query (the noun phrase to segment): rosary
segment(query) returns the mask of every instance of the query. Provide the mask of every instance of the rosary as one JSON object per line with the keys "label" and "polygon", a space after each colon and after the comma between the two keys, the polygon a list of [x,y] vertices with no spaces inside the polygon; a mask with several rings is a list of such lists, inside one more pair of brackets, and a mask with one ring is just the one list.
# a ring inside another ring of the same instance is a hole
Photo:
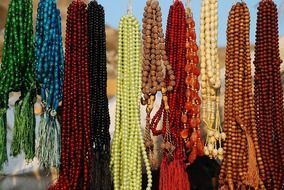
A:
{"label": "rosary", "polygon": [[108,99],[106,89],[107,83],[106,52],[105,20],[105,15],[103,6],[92,0],[88,5],[87,9],[88,15],[88,64],[89,68],[90,90],[90,106],[91,110],[90,115],[90,122],[91,138],[94,150],[94,160],[91,164],[93,169],[91,173],[91,189],[97,189],[110,190],[112,186],[111,179],[111,175],[109,166],[110,158],[110,136],[109,131],[110,119],[108,107]]}
{"label": "rosary", "polygon": [[225,63],[226,69],[225,88],[224,129],[227,135],[227,140],[224,145],[224,160],[222,161],[221,170],[219,178],[221,189],[225,189],[234,190],[235,188],[248,189],[265,189],[261,177],[263,174],[263,165],[259,151],[256,127],[252,88],[251,64],[250,51],[250,43],[249,36],[250,16],[246,3],[242,2],[234,5],[230,12],[228,20],[227,36],[226,59]]}
{"label": "rosary", "polygon": [[33,159],[35,151],[35,122],[33,105],[36,95],[34,71],[34,57],[32,13],[33,11],[32,4],[32,0],[21,1],[15,0],[11,0],[9,6],[5,30],[5,39],[3,52],[2,63],[0,70],[0,136],[0,168],[7,160],[6,135],[6,112],[8,107],[9,93],[12,92],[21,92],[21,98],[16,102],[15,109],[15,119],[13,131],[11,150],[11,155],[16,156],[23,151],[25,154],[25,158],[29,160]]}
{"label": "rosary", "polygon": [[60,162],[60,150],[61,146],[60,137],[60,125],[57,119],[57,111],[59,104],[62,100],[63,72],[63,66],[64,62],[63,51],[61,27],[61,21],[60,12],[56,7],[56,0],[41,0],[39,3],[38,10],[35,41],[36,75],[40,93],[42,107],[45,113],[41,113],[41,109],[35,110],[36,114],[41,114],[41,121],[37,131],[38,141],[36,155],[39,160],[41,165],[46,168],[53,167],[59,168]]}
{"label": "rosary", "polygon": [[69,5],[68,10],[66,34],[65,51],[64,79],[63,92],[63,105],[61,142],[61,162],[59,178],[56,184],[53,185],[48,189],[53,190],[64,190],[75,189],[86,190],[90,188],[90,170],[92,157],[90,123],[90,91],[88,65],[88,42],[87,19],[87,6],[83,1],[75,0]]}
{"label": "rosary", "polygon": [[112,144],[111,157],[111,165],[113,177],[114,190],[127,189],[142,189],[142,158],[143,158],[148,178],[146,190],[150,190],[152,185],[152,178],[150,165],[145,148],[141,130],[140,117],[140,106],[139,102],[140,98],[141,78],[141,55],[140,57],[141,50],[141,46],[139,26],[138,20],[131,14],[131,8],[129,8],[128,15],[121,17],[119,28],[118,65],[118,76],[116,101],[115,130]]}
{"label": "rosary", "polygon": [[266,189],[283,189],[284,179],[284,150],[283,141],[284,127],[283,92],[281,83],[280,66],[282,62],[280,58],[279,49],[278,16],[277,5],[272,0],[262,0],[259,4],[258,11],[256,36],[255,57],[254,63],[255,67],[255,77],[254,94],[256,118],[256,124],[261,156],[263,161],[263,178]]}
{"label": "rosary", "polygon": [[201,94],[202,99],[201,118],[207,130],[207,135],[205,143],[204,151],[205,155],[207,155],[211,158],[217,158],[221,161],[223,159],[222,142],[226,137],[225,133],[222,132],[219,109],[219,96],[221,84],[220,75],[220,68],[218,56],[217,37],[218,39],[218,0],[203,0],[201,9],[200,30],[200,57],[201,79]]}

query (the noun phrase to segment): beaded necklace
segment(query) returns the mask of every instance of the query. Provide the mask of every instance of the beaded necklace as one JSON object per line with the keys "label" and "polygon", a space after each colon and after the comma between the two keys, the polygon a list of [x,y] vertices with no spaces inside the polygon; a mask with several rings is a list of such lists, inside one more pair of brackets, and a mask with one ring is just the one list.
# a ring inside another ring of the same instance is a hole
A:
{"label": "beaded necklace", "polygon": [[255,58],[254,62],[255,68],[255,80],[254,93],[256,116],[257,134],[260,147],[260,152],[263,160],[264,168],[264,182],[266,189],[283,189],[284,181],[284,144],[283,146],[284,138],[284,127],[283,92],[281,84],[280,66],[282,62],[279,53],[279,43],[278,20],[277,5],[271,0],[263,0],[259,2],[256,35]]}
{"label": "beaded necklace", "polygon": [[194,162],[198,154],[201,157],[204,153],[203,146],[204,146],[200,136],[200,110],[201,100],[198,93],[200,86],[198,79],[198,77],[200,74],[200,70],[198,67],[199,61],[198,52],[197,54],[198,48],[196,42],[195,24],[191,10],[188,6],[186,13],[187,19],[186,48],[186,64],[184,69],[186,73],[185,83],[187,88],[184,90],[186,99],[183,108],[183,112],[181,116],[181,120],[183,124],[183,128],[180,133],[180,134],[184,141],[187,149],[190,153],[187,160],[189,164]]}
{"label": "beaded necklace", "polygon": [[[158,136],[162,132],[156,129],[158,122],[160,121],[163,110],[166,110],[164,115],[164,119],[168,120],[169,116],[169,112],[168,99],[166,93],[172,91],[175,84],[175,77],[173,69],[168,60],[168,57],[166,53],[164,36],[162,26],[162,15],[160,6],[158,0],[147,0],[146,5],[144,9],[143,20],[143,28],[142,32],[143,44],[142,87],[143,97],[141,100],[142,105],[147,105],[146,110],[147,114],[146,119],[146,124],[144,134],[144,139],[147,151],[148,156],[151,162],[152,167],[157,167],[157,162],[154,158],[154,146],[153,141],[151,138],[151,129],[153,134]],[[154,105],[157,92],[161,92],[163,96],[162,102],[160,109],[155,116],[151,119],[151,113]],[[171,142],[171,138],[169,133],[167,133],[167,137],[169,152],[170,152],[169,156],[172,157],[172,153],[174,148]],[[166,82],[166,78],[170,78],[168,82]]]}
{"label": "beaded necklace", "polygon": [[35,43],[36,71],[37,81],[39,85],[42,104],[44,109],[44,113],[42,113],[39,127],[37,133],[39,139],[36,153],[41,165],[45,167],[59,167],[60,161],[60,127],[56,116],[59,103],[62,99],[63,68],[63,61],[64,63],[61,30],[61,22],[60,11],[56,7],[56,0],[40,0],[38,8]]}
{"label": "beaded necklace", "polygon": [[[225,96],[224,119],[224,129],[227,135],[227,140],[224,145],[224,159],[222,163],[220,176],[219,177],[220,185],[222,188],[232,190],[236,188],[245,189],[265,189],[260,176],[263,176],[263,165],[259,151],[256,128],[255,121],[252,87],[251,65],[249,32],[250,20],[249,11],[244,1],[233,6],[230,12],[228,20],[227,36],[226,59],[225,63],[226,67],[225,80]],[[219,148],[217,153],[223,152],[223,149]]]}
{"label": "beaded necklace", "polygon": [[63,94],[63,103],[61,143],[62,145],[60,175],[57,183],[49,188],[53,190],[67,190],[71,189],[78,190],[86,190],[90,188],[90,172],[92,156],[91,143],[90,120],[90,96],[88,64],[88,54],[87,17],[87,6],[83,1],[75,0],[69,5],[67,19],[65,53],[64,77]]}
{"label": "beaded necklace", "polygon": [[8,106],[9,93],[21,91],[21,98],[16,102],[15,109],[15,121],[13,131],[13,136],[11,148],[11,154],[14,156],[19,155],[23,149],[26,159],[31,159],[34,157],[35,145],[35,123],[33,107],[34,99],[36,95],[35,91],[34,70],[33,66],[34,60],[33,42],[32,7],[32,0],[19,1],[15,0],[11,0],[9,6],[7,20],[5,28],[5,37],[0,77],[0,98],[1,96],[0,105],[0,134],[1,138],[0,147],[0,168],[7,159],[6,140],[6,119],[5,117]]}
{"label": "beaded necklace", "polygon": [[201,114],[202,120],[204,124],[207,129],[207,135],[204,150],[205,155],[207,155],[211,158],[218,158],[222,161],[222,155],[215,154],[219,145],[221,148],[221,141],[226,138],[225,132],[223,134],[220,122],[219,103],[219,96],[221,84],[220,73],[220,68],[218,56],[217,40],[218,38],[218,0],[203,0],[202,3],[200,25],[200,56],[201,78],[201,84],[202,106]]}
{"label": "beaded necklace", "polygon": [[[164,139],[164,141],[161,146],[164,152],[162,162],[160,168],[160,190],[170,190],[174,189],[181,190],[189,190],[190,188],[187,172],[185,170],[185,164],[184,143],[180,133],[183,127],[181,119],[183,106],[186,100],[184,94],[186,87],[185,81],[186,73],[184,69],[186,64],[186,11],[181,1],[176,0],[170,8],[167,24],[166,39],[166,51],[176,77],[176,83],[172,93],[167,93],[169,107],[169,111],[171,114],[169,118],[164,118],[162,132]],[[166,78],[166,82],[169,82],[170,78]]]}
{"label": "beaded necklace", "polygon": [[123,16],[120,21],[119,29],[118,64],[118,77],[116,101],[115,130],[112,144],[111,157],[111,165],[114,183],[114,190],[126,189],[142,189],[142,166],[141,153],[146,167],[148,181],[146,190],[150,190],[152,185],[152,179],[150,165],[147,155],[142,136],[140,122],[140,106],[139,101],[140,97],[141,79],[141,59],[140,55],[141,51],[140,33],[138,20],[129,12],[128,16]]}
{"label": "beaded necklace", "polygon": [[108,107],[108,100],[106,90],[107,75],[106,60],[106,47],[105,24],[105,19],[104,8],[95,1],[91,1],[88,5],[87,12],[88,10],[88,63],[89,67],[90,89],[90,100],[91,112],[90,118],[91,134],[92,142],[94,146],[94,162],[92,163],[93,171],[91,175],[91,188],[97,190],[102,189],[106,190],[111,189],[111,176],[109,168],[110,154],[110,136],[109,131],[110,119]]}

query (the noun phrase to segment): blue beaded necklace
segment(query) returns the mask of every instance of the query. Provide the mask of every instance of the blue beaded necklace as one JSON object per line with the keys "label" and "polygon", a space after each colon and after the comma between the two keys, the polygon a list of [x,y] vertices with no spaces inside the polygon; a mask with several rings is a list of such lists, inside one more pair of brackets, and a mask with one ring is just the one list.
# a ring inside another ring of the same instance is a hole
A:
{"label": "blue beaded necklace", "polygon": [[38,8],[35,43],[36,67],[36,75],[38,84],[39,92],[44,110],[41,116],[41,121],[37,131],[38,137],[38,144],[36,154],[40,162],[43,167],[59,167],[60,161],[60,127],[57,118],[57,112],[59,104],[62,99],[63,71],[63,66],[64,62],[63,51],[61,27],[61,18],[59,9],[56,6],[56,0],[40,0]]}

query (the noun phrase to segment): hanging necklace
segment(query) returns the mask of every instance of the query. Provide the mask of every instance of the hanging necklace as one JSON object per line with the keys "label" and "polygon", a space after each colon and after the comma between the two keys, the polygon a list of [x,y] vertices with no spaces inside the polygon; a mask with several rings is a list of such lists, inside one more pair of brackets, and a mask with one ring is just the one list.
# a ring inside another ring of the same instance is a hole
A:
{"label": "hanging necklace", "polygon": [[6,119],[5,117],[8,105],[9,93],[21,91],[21,98],[16,102],[15,109],[15,121],[13,131],[11,150],[11,154],[15,156],[19,154],[23,151],[26,159],[31,159],[34,157],[35,147],[35,123],[33,105],[36,94],[35,90],[34,71],[33,65],[34,61],[33,40],[32,9],[32,0],[28,0],[24,2],[21,1],[11,0],[9,6],[7,20],[5,28],[5,36],[2,63],[0,73],[0,98],[1,96],[0,105],[0,134],[1,138],[0,143],[0,167],[2,167],[4,162],[7,161],[6,138]]}
{"label": "hanging necklace", "polygon": [[111,176],[109,167],[110,155],[110,136],[109,131],[110,119],[108,107],[108,99],[106,91],[107,81],[106,54],[106,46],[105,23],[105,17],[104,8],[96,1],[91,1],[88,5],[87,12],[88,10],[88,62],[89,68],[90,90],[90,102],[91,110],[90,121],[91,137],[94,148],[94,160],[92,164],[93,170],[91,174],[91,188],[97,190],[102,189],[106,190],[111,188]]}
{"label": "hanging necklace", "polygon": [[[226,59],[225,63],[226,67],[225,80],[225,96],[224,119],[224,129],[227,135],[227,140],[224,145],[224,159],[222,163],[220,176],[219,177],[220,185],[222,188],[232,190],[236,188],[247,189],[265,189],[260,176],[263,176],[263,166],[259,150],[257,138],[255,120],[253,103],[252,84],[251,69],[250,46],[249,34],[250,18],[249,11],[246,4],[243,2],[233,6],[230,12],[228,20],[227,36]],[[219,148],[217,153],[223,152],[223,149]]]}
{"label": "hanging necklace", "polygon": [[222,155],[217,153],[217,148],[220,147],[221,149],[221,141],[226,139],[226,135],[222,131],[220,120],[219,105],[219,96],[221,84],[220,73],[220,68],[218,56],[217,37],[218,39],[218,0],[203,0],[202,3],[200,25],[200,56],[201,78],[202,109],[201,112],[202,121],[207,129],[207,135],[204,150],[205,155],[207,155],[211,158],[218,158],[222,161]]}
{"label": "hanging necklace", "polygon": [[66,34],[64,75],[63,96],[62,133],[61,138],[62,149],[61,154],[61,162],[60,175],[57,183],[49,188],[53,190],[64,190],[75,189],[86,190],[90,188],[90,170],[92,157],[91,150],[90,116],[90,94],[88,71],[88,51],[87,46],[88,42],[87,35],[87,8],[85,3],[79,0],[75,0],[69,5],[68,10]]}
{"label": "hanging necklace", "polygon": [[39,2],[36,29],[35,45],[36,69],[37,82],[39,83],[41,100],[44,108],[44,114],[42,112],[40,124],[37,131],[38,141],[38,146],[36,152],[37,157],[43,167],[49,168],[50,167],[59,167],[60,161],[60,126],[57,117],[57,111],[59,103],[62,99],[63,68],[64,57],[63,56],[63,52],[61,28],[61,22],[60,11],[56,7],[56,0],[42,0]]}
{"label": "hanging necklace", "polygon": [[[143,20],[143,28],[142,32],[143,44],[142,87],[143,97],[141,100],[142,105],[147,105],[146,110],[147,114],[146,119],[146,125],[144,133],[144,139],[149,159],[150,159],[152,167],[157,167],[157,162],[154,158],[154,146],[153,141],[151,138],[151,128],[154,135],[158,135],[161,134],[161,131],[157,131],[156,127],[161,118],[163,110],[166,110],[164,115],[164,119],[168,120],[169,116],[169,112],[168,99],[166,93],[172,91],[175,84],[175,76],[172,67],[168,61],[168,57],[166,53],[164,36],[162,28],[162,15],[158,0],[147,0],[146,5],[144,9]],[[156,92],[161,92],[163,96],[160,111],[151,119],[151,113],[155,102]],[[166,136],[167,145],[169,153],[169,158],[171,159],[174,148],[173,144],[171,142],[171,138],[169,132]],[[169,80],[166,82],[167,77]],[[165,71],[162,69],[165,68]]]}
{"label": "hanging necklace", "polygon": [[116,101],[115,130],[112,144],[111,157],[111,163],[114,185],[114,190],[126,189],[142,189],[142,156],[145,164],[148,178],[147,190],[150,190],[152,185],[152,179],[150,165],[144,144],[141,131],[140,116],[140,107],[139,103],[140,95],[141,68],[140,59],[141,47],[139,25],[138,21],[135,17],[131,15],[131,9],[128,10],[129,14],[121,18],[119,26],[118,67],[118,77]]}
{"label": "hanging necklace", "polygon": [[284,179],[284,170],[282,166],[284,165],[284,148],[283,144],[284,138],[283,136],[284,132],[283,125],[284,127],[283,92],[281,83],[280,66],[282,62],[279,55],[279,43],[278,20],[277,5],[271,0],[262,0],[259,4],[258,11],[256,35],[255,58],[254,62],[255,68],[255,77],[254,93],[256,116],[256,120],[258,139],[260,147],[260,152],[263,160],[264,168],[264,182],[266,189],[283,189]]}
{"label": "hanging necklace", "polygon": [[184,90],[185,100],[183,108],[183,112],[181,118],[183,124],[183,128],[180,133],[180,134],[184,141],[187,149],[190,153],[187,160],[189,164],[193,163],[197,156],[197,155],[202,156],[204,153],[203,146],[204,146],[200,136],[200,110],[201,100],[198,93],[200,86],[198,79],[198,77],[200,74],[200,70],[198,67],[199,61],[198,52],[198,48],[196,42],[195,24],[192,13],[190,8],[188,7],[186,11],[187,32],[186,35],[186,64],[184,68],[186,75],[185,79],[186,89]]}
{"label": "hanging necklace", "polygon": [[[186,73],[184,69],[186,64],[186,34],[187,30],[186,21],[186,12],[182,3],[183,2],[176,0],[170,8],[167,24],[166,39],[166,50],[169,60],[172,65],[176,78],[175,82],[176,82],[173,92],[167,93],[169,108],[169,110],[163,112],[170,112],[169,118],[163,119],[163,124],[162,133],[164,140],[161,146],[164,152],[162,162],[160,168],[160,190],[172,190],[170,189],[186,190],[190,188],[187,174],[185,170],[186,166],[184,161],[187,157],[184,153],[184,143],[182,138],[180,135],[180,130],[182,130],[183,126],[181,119],[183,106],[186,100],[184,94],[186,87],[185,81]],[[170,78],[166,78],[166,83],[170,82]],[[171,146],[173,146],[173,151]]]}

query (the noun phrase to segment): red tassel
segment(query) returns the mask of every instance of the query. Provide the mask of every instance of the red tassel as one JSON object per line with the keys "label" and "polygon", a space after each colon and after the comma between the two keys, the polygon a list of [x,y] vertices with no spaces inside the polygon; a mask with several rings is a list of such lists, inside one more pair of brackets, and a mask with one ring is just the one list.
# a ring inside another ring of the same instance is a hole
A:
{"label": "red tassel", "polygon": [[168,163],[167,161],[167,157],[164,157],[161,164],[160,169],[160,178],[159,185],[160,183],[159,190],[190,190],[190,184],[188,179],[188,175],[185,169],[186,167],[185,162],[184,164],[183,160],[174,159],[172,162]]}

